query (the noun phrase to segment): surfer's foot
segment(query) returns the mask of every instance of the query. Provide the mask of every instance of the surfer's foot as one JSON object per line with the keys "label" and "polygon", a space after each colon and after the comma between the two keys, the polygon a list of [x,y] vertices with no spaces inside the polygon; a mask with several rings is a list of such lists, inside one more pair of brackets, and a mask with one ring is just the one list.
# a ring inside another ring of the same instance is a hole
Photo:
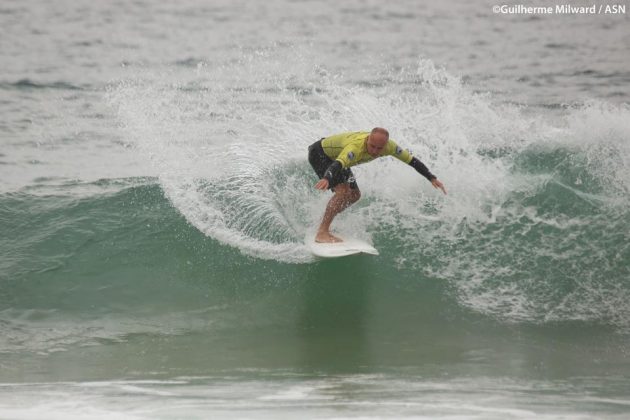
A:
{"label": "surfer's foot", "polygon": [[343,240],[333,235],[328,232],[318,232],[317,236],[316,234],[315,242],[322,243],[334,243],[343,242]]}

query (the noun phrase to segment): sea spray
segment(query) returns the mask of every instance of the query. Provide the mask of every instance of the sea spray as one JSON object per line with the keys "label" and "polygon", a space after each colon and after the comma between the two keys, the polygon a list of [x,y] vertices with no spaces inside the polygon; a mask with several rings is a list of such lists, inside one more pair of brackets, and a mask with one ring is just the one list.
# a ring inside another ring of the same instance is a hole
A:
{"label": "sea spray", "polygon": [[109,95],[132,142],[157,167],[162,188],[177,210],[192,224],[207,235],[252,256],[286,262],[313,261],[301,241],[318,222],[329,195],[311,188],[317,180],[306,162],[306,147],[316,139],[338,132],[385,126],[400,144],[411,149],[445,183],[450,195],[443,197],[411,169],[387,158],[354,168],[364,198],[336,219],[333,230],[372,239],[377,248],[395,250],[391,263],[450,284],[461,304],[503,320],[541,322],[564,319],[597,320],[623,326],[630,324],[628,273],[628,193],[628,107],[587,103],[550,118],[510,104],[494,104],[490,95],[472,92],[460,79],[425,59],[415,66],[398,69],[380,68],[371,77],[388,83],[347,83],[343,74],[333,74],[307,56],[296,54],[296,70],[279,69],[280,53],[247,54],[232,64],[198,66],[193,75],[138,70],[134,81],[114,87]]}

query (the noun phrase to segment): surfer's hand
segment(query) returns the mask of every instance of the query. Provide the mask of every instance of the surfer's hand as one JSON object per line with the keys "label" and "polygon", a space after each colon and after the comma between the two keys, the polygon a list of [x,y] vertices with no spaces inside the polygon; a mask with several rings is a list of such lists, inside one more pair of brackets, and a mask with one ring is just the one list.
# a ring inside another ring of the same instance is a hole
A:
{"label": "surfer's hand", "polygon": [[444,186],[442,182],[441,182],[436,178],[435,178],[431,180],[431,183],[435,189],[441,189],[444,194],[446,195],[447,193]]}
{"label": "surfer's hand", "polygon": [[329,184],[328,180],[324,178],[323,179],[319,179],[321,180],[315,185],[315,188],[321,190],[325,190],[328,188]]}

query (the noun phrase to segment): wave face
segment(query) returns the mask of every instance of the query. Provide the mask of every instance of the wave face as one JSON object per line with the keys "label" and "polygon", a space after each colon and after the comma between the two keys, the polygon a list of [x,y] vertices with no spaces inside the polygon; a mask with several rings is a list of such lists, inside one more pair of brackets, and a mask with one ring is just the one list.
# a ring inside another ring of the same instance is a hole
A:
{"label": "wave face", "polygon": [[[420,342],[440,332],[445,321],[466,332],[475,326],[460,324],[472,314],[483,323],[553,325],[576,321],[626,332],[630,326],[629,164],[630,109],[594,101],[544,114],[507,104],[494,104],[489,96],[473,93],[459,79],[423,60],[412,68],[382,69],[377,76],[367,73],[363,84],[311,64],[297,53],[290,73],[278,66],[288,59],[268,53],[246,55],[230,66],[205,65],[159,73],[141,68],[135,78],[111,86],[106,97],[117,113],[128,147],[151,164],[156,176],[81,181],[59,178],[40,178],[19,190],[0,193],[1,283],[0,352],[18,355],[22,352],[49,353],[106,343],[128,343],[136,337],[183,336],[200,333],[204,341],[230,330],[246,344],[259,330],[305,328],[318,334],[324,329],[333,337],[348,336],[348,361],[357,359],[357,343],[376,331],[395,335],[394,343],[414,337]],[[302,244],[318,222],[329,196],[312,188],[317,179],[306,161],[306,147],[316,139],[343,130],[364,129],[374,125],[389,127],[393,137],[420,157],[445,184],[450,194],[443,196],[410,168],[388,158],[355,168],[363,199],[335,220],[334,230],[372,241],[382,255],[318,262]],[[383,350],[383,360],[396,359],[391,348]],[[252,79],[245,87],[236,83],[246,77]]]}
{"label": "wave face", "polygon": [[173,206],[198,231],[249,256],[285,263],[309,263],[313,261],[302,241],[317,224],[328,197],[311,188],[317,179],[306,161],[306,147],[320,137],[347,130],[368,129],[374,125],[389,127],[392,137],[419,156],[446,185],[450,195],[442,196],[411,169],[388,158],[355,168],[363,199],[335,220],[335,230],[373,241],[388,264],[426,278],[446,281],[460,305],[507,322],[547,322],[569,320],[607,322],[624,328],[630,325],[629,285],[630,179],[630,108],[593,101],[545,114],[508,104],[494,104],[488,95],[473,93],[458,79],[424,59],[413,67],[379,70],[379,75],[365,73],[365,83],[347,83],[345,73],[332,74],[294,51],[291,73],[279,65],[289,59],[271,51],[246,54],[231,64],[200,63],[188,79],[180,74],[139,70],[136,78],[112,87],[108,96],[132,145],[156,167],[160,186]]}

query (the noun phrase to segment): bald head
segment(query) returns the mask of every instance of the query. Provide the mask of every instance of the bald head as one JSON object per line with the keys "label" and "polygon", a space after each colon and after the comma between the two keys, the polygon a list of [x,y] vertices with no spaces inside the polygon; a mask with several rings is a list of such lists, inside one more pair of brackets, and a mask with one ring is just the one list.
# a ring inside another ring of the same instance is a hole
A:
{"label": "bald head", "polygon": [[379,156],[382,152],[389,139],[389,134],[387,130],[381,127],[377,127],[372,129],[372,130],[366,141],[367,143],[367,149],[368,153],[374,157]]}
{"label": "bald head", "polygon": [[385,140],[388,140],[389,138],[389,132],[385,129],[380,127],[376,127],[372,129],[371,134],[372,136],[376,137],[380,137],[384,136]]}

